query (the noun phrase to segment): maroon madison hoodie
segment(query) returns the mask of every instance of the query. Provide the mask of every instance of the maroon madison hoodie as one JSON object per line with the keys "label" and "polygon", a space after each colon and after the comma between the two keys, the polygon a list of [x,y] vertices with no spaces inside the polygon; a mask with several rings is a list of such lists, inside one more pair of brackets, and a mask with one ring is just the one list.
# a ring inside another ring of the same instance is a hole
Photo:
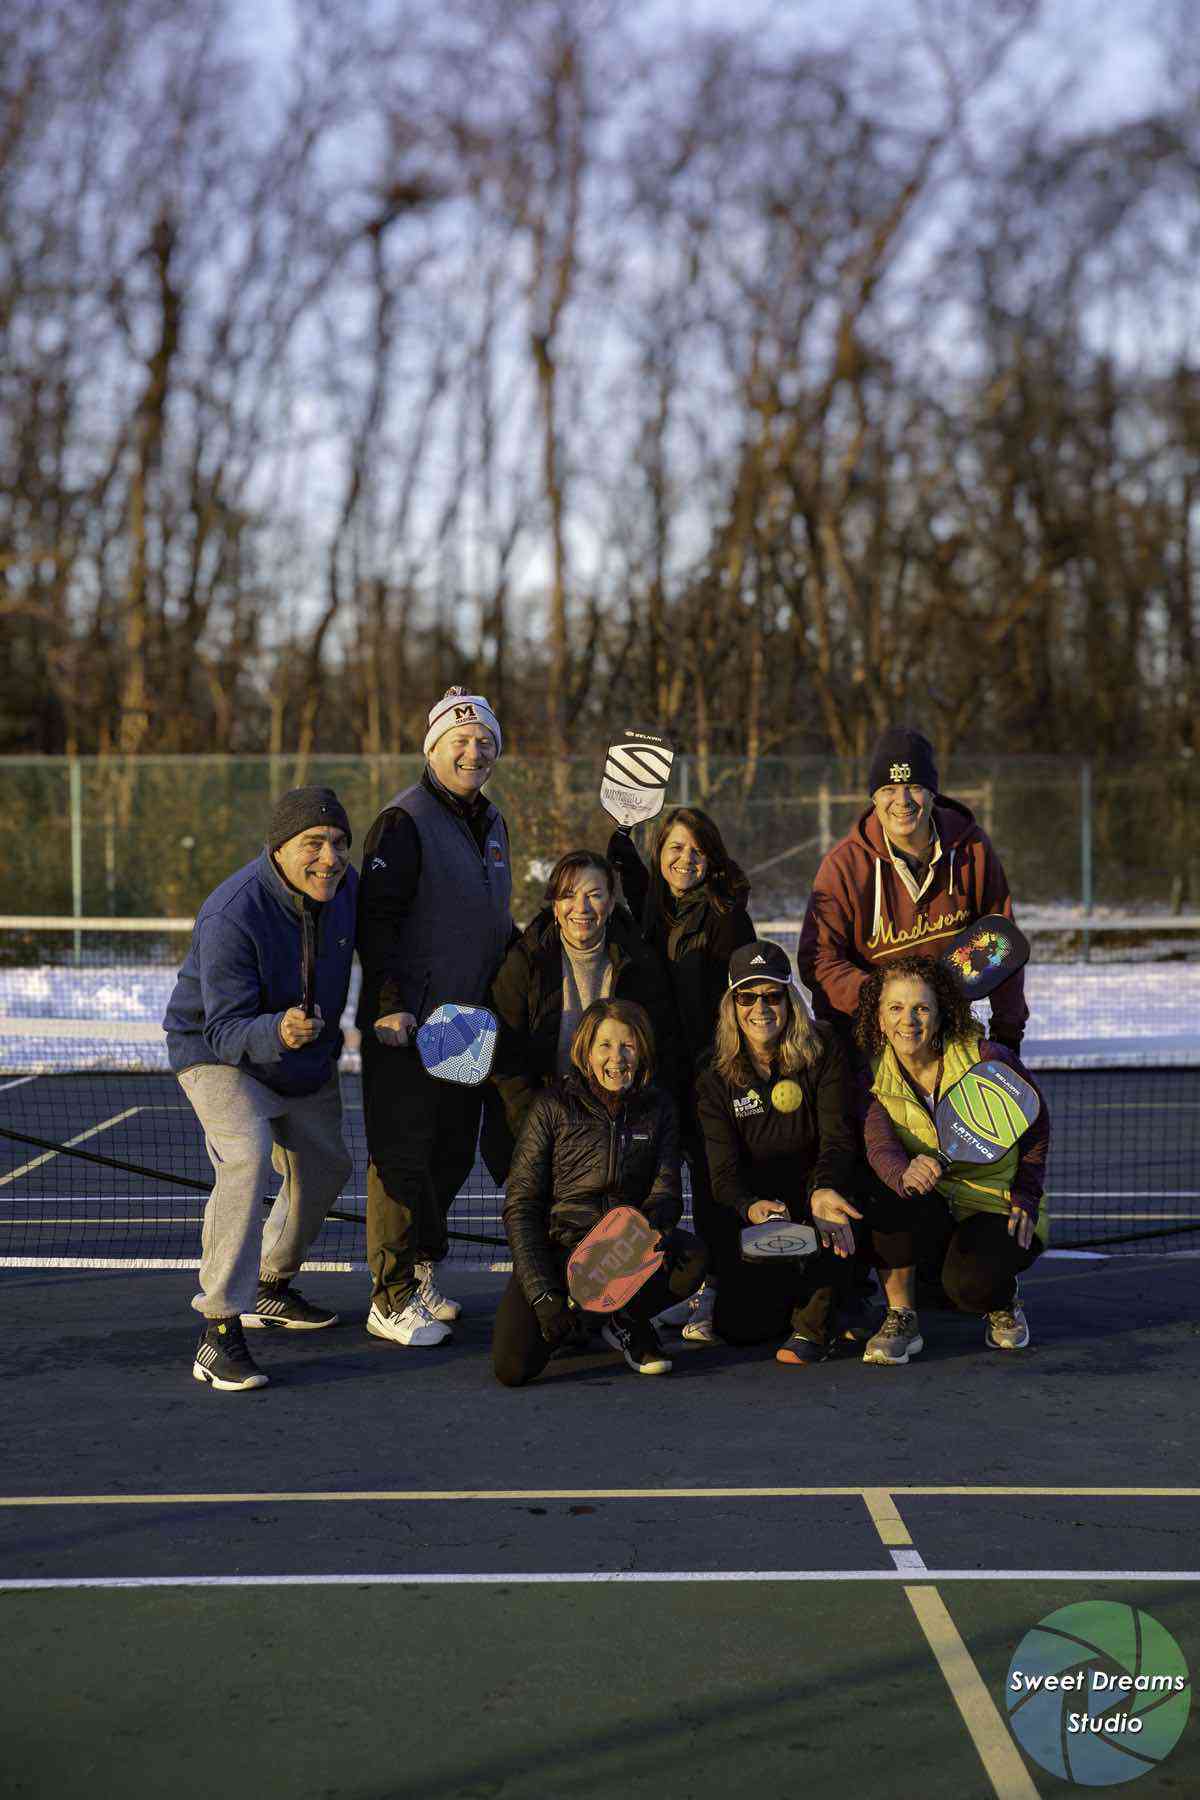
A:
{"label": "maroon madison hoodie", "polygon": [[[799,941],[797,963],[801,977],[812,993],[816,1016],[845,1026],[855,1010],[865,975],[905,952],[937,957],[959,929],[987,914],[1014,916],[1005,872],[987,837],[964,804],[938,794],[931,819],[941,846],[919,898],[914,901],[893,864],[882,826],[872,808],[865,811],[849,834],[824,857],[817,871]],[[1018,1042],[1027,1016],[1022,971],[1000,985],[990,997],[992,1026]]]}

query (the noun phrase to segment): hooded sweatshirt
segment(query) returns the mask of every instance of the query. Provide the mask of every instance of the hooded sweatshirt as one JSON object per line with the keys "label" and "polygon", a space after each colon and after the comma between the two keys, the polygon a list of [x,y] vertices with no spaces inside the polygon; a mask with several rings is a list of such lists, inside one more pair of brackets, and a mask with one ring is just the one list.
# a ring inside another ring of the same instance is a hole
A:
{"label": "hooded sweatshirt", "polygon": [[[960,802],[938,794],[933,808],[934,854],[924,881],[918,883],[891,847],[874,809],[865,810],[852,830],[822,860],[815,878],[797,949],[798,972],[812,994],[815,1015],[848,1030],[864,980],[872,970],[907,952],[937,958],[952,936],[988,913],[1014,917],[1008,883],[999,858],[969,809]],[[1019,1044],[1027,1014],[1022,970],[997,987],[990,997],[992,1033],[1011,1045]]]}

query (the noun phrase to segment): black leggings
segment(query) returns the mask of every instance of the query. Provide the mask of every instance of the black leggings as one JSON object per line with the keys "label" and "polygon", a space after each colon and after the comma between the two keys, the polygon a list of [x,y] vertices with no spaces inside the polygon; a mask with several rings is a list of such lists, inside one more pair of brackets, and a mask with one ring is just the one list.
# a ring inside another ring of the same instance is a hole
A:
{"label": "black leggings", "polygon": [[948,1299],[956,1310],[977,1315],[1011,1307],[1019,1274],[1030,1267],[1044,1248],[1036,1236],[1028,1248],[1022,1248],[1016,1236],[1009,1234],[1006,1215],[977,1211],[957,1222],[947,1204],[937,1195],[912,1197],[909,1222],[897,1230],[894,1216],[872,1219],[872,1244],[883,1272],[920,1265],[922,1269],[940,1269],[941,1284]]}
{"label": "black leggings", "polygon": [[[543,1338],[536,1315],[514,1272],[501,1298],[494,1321],[492,1348],[494,1374],[508,1388],[524,1385],[542,1371],[554,1350]],[[665,1264],[619,1313],[622,1318],[634,1323],[645,1323],[667,1307],[697,1291],[703,1280],[707,1258],[703,1247],[695,1237],[681,1232],[682,1246],[680,1254]],[[562,1287],[566,1288],[565,1267],[570,1252],[563,1250],[559,1258]],[[585,1315],[589,1320],[599,1320],[603,1315],[590,1313]]]}

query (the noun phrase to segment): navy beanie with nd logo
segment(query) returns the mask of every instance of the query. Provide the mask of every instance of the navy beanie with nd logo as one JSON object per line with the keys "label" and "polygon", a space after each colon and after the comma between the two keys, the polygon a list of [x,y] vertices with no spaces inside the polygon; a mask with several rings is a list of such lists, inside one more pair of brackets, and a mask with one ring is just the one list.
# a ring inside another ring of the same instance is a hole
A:
{"label": "navy beanie with nd logo", "polygon": [[928,739],[912,728],[897,726],[885,730],[877,742],[871,756],[868,777],[868,791],[872,796],[880,787],[893,784],[916,784],[934,793],[938,793],[939,785],[933,748]]}

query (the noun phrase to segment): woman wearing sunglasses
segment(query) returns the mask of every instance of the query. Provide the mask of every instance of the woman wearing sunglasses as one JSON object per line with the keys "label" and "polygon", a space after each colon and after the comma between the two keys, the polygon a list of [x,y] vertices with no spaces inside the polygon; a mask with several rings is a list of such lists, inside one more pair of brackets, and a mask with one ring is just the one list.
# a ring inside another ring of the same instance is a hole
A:
{"label": "woman wearing sunglasses", "polygon": [[786,1338],[776,1353],[779,1362],[795,1366],[824,1360],[833,1346],[836,1306],[847,1281],[858,1211],[845,1196],[856,1191],[861,1169],[846,1059],[830,1028],[814,1024],[792,980],[788,954],[778,945],[760,941],[740,947],[730,960],[728,988],[719,1007],[712,1063],[697,1083],[697,1106],[714,1198],[747,1226],[782,1216],[816,1225],[823,1249],[806,1261],[747,1263],[731,1256],[717,1270],[716,1332],[726,1343],[751,1344]]}

